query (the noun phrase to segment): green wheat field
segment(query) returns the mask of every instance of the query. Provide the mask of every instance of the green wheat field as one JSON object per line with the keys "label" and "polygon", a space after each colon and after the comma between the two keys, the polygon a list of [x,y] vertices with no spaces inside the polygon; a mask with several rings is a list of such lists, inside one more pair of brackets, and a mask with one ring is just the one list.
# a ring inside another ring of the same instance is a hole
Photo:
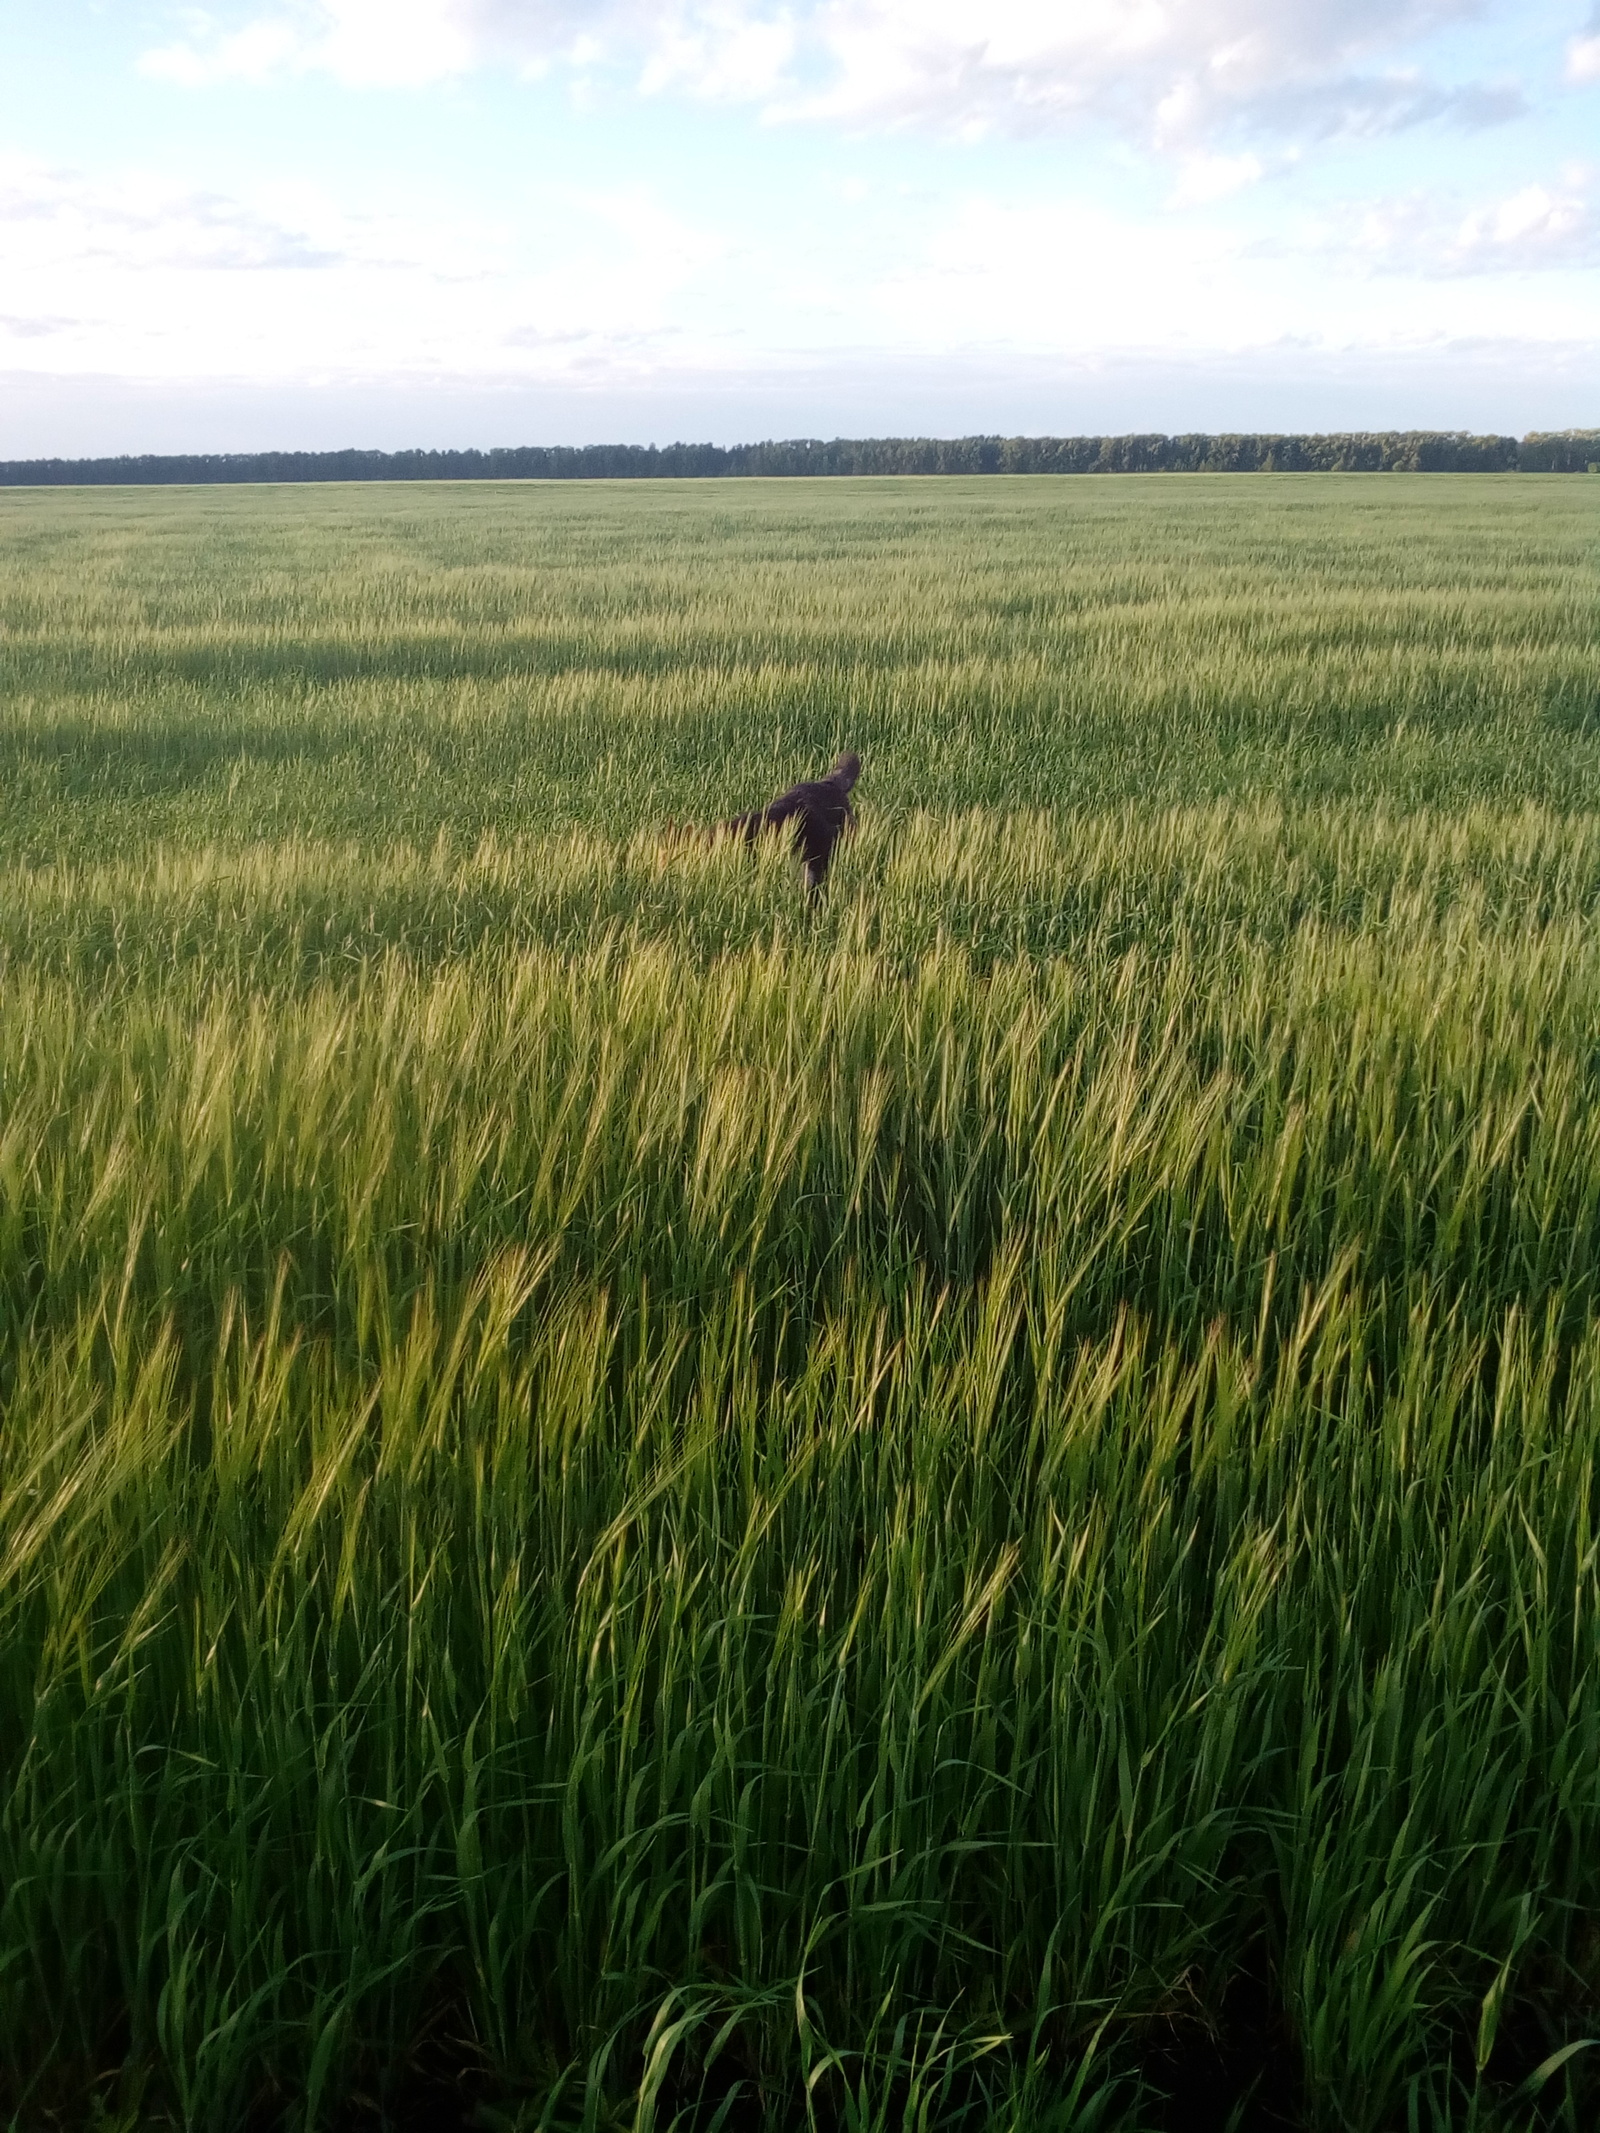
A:
{"label": "green wheat field", "polygon": [[[0,505],[0,2114],[16,2128],[484,2128],[486,2133],[1209,2133],[1579,2132],[1600,2114],[1600,851],[1600,482],[1542,476],[1173,478],[5,492]],[[753,806],[849,745],[864,755],[859,824],[813,914],[784,851],[686,847],[660,830]]]}

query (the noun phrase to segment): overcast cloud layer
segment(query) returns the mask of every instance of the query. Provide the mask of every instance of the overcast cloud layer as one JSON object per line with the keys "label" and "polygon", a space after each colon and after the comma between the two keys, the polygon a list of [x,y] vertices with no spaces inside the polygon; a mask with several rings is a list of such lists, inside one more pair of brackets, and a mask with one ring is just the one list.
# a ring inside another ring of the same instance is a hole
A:
{"label": "overcast cloud layer", "polygon": [[1534,0],[871,0],[570,5],[570,0],[292,0],[205,9],[12,0],[0,44],[11,94],[0,142],[0,452],[713,437],[861,431],[1340,426],[1391,421],[1513,429],[1600,421],[1600,11]]}

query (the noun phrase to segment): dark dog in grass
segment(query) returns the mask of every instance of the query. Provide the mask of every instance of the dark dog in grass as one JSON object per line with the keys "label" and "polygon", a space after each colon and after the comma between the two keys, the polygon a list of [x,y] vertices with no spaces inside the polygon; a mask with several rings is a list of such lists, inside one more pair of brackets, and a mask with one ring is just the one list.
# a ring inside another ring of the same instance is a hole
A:
{"label": "dark dog in grass", "polygon": [[856,821],[849,795],[860,774],[861,761],[857,753],[841,753],[826,777],[792,786],[766,806],[705,828],[681,830],[669,824],[669,831],[710,842],[733,837],[751,845],[762,833],[789,827],[794,849],[802,861],[804,885],[809,899],[821,896],[827,870],[839,837]]}

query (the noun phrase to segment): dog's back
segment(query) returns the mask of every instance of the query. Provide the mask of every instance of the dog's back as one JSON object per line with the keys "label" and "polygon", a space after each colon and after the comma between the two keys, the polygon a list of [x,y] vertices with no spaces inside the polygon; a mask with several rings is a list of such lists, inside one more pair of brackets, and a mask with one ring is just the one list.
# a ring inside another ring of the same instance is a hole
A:
{"label": "dog's back", "polygon": [[710,843],[727,837],[752,844],[761,833],[791,825],[794,847],[802,860],[807,893],[819,893],[838,839],[855,820],[849,795],[861,772],[860,757],[852,752],[841,754],[826,777],[793,785],[766,806],[697,830],[668,824],[669,834]]}

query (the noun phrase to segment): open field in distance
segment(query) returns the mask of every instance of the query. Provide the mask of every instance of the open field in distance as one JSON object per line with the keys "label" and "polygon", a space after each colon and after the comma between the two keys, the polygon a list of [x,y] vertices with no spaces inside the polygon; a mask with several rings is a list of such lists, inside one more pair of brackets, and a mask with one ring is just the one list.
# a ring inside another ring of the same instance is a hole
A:
{"label": "open field in distance", "polygon": [[[17,2125],[817,2129],[1579,2129],[1600,2097],[1600,605],[1600,497],[1578,480],[1282,476],[1038,481],[5,493],[0,509],[0,2102]],[[860,827],[810,914],[785,855],[664,846],[658,825],[752,805],[847,744],[864,753]]]}
{"label": "open field in distance", "polygon": [[0,675],[5,697],[6,850],[33,860],[303,836],[389,847],[585,827],[609,837],[780,785],[848,738],[868,757],[874,812],[1172,805],[1245,794],[1299,801],[1588,806],[1597,762],[1594,558],[1600,507],[1584,482],[1515,477],[1151,477],[1139,480],[584,485],[5,493]]}

